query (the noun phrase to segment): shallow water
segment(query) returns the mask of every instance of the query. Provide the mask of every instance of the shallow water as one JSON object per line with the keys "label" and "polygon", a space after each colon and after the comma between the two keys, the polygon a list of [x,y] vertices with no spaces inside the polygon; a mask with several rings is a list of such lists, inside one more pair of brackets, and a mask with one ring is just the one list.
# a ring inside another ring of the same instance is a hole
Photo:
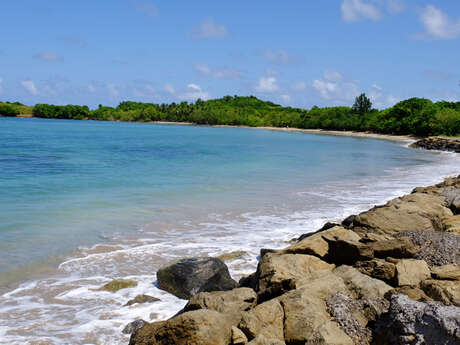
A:
{"label": "shallow water", "polygon": [[[125,344],[129,338],[120,333],[125,324],[139,317],[151,322],[173,315],[185,302],[156,289],[154,283],[156,269],[168,261],[181,257],[201,255],[216,255],[237,250],[247,252],[243,257],[228,263],[235,279],[255,269],[259,248],[285,246],[293,237],[316,229],[329,220],[339,219],[409,191],[414,187],[438,182],[445,176],[460,173],[458,155],[410,149],[403,143],[384,140],[262,130],[124,123],[32,119],[0,119],[0,210],[0,280],[4,293],[0,297],[0,343],[17,344]],[[130,277],[140,283],[136,288],[123,290],[114,294],[96,290],[111,279]],[[162,299],[150,305],[122,306],[138,293],[145,293]]]}

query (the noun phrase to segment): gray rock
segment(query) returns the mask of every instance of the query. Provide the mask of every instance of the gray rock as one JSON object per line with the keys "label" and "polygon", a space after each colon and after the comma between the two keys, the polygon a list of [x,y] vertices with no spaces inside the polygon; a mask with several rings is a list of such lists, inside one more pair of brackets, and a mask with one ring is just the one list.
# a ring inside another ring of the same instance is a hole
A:
{"label": "gray rock", "polygon": [[447,188],[440,194],[446,198],[447,207],[451,209],[454,214],[459,214],[460,212],[460,188]]}
{"label": "gray rock", "polygon": [[147,324],[148,324],[147,322],[141,319],[138,319],[126,325],[122,331],[122,333],[127,334],[132,334]]}
{"label": "gray rock", "polygon": [[200,292],[222,291],[234,289],[238,286],[237,282],[232,279],[229,273],[227,266],[220,260],[216,258],[206,257],[190,258],[181,260],[164,268],[159,269],[157,273],[157,281],[160,288],[169,292],[180,298],[187,299]]}
{"label": "gray rock", "polygon": [[383,316],[377,321],[374,333],[374,345],[399,345],[403,344],[412,345],[432,344],[441,345],[455,345],[460,343],[460,308],[453,306],[443,306],[442,304],[434,302],[415,302],[405,295],[400,294],[391,296],[390,308],[388,313]]}
{"label": "gray rock", "polygon": [[414,244],[420,247],[420,249],[414,256],[414,258],[426,261],[430,266],[440,266],[454,263],[460,266],[460,236],[451,233],[428,231],[405,231],[396,235],[396,237],[407,237],[411,239]]}

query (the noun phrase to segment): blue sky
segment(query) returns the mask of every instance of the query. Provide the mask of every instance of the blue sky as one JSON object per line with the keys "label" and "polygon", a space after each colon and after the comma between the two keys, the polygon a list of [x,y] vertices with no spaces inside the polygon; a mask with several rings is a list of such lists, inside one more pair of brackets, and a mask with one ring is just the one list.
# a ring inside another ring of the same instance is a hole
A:
{"label": "blue sky", "polygon": [[460,0],[344,0],[234,1],[86,0],[16,0],[2,2],[0,8],[0,100],[26,103],[87,104],[93,107],[98,104],[115,105],[124,99],[159,103],[175,101],[215,98],[227,95],[252,95],[282,104],[309,108],[314,105],[350,105],[360,92],[366,92],[379,109],[413,96],[459,101],[460,96]]}

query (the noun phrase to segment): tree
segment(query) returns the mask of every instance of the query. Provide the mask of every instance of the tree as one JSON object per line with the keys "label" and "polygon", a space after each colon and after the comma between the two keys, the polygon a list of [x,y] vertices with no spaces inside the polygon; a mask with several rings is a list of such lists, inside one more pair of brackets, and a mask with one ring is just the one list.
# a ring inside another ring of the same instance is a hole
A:
{"label": "tree", "polygon": [[359,115],[363,115],[371,111],[372,107],[372,103],[370,99],[364,94],[366,93],[362,93],[362,94],[355,98],[355,101],[352,107],[353,111]]}
{"label": "tree", "polygon": [[9,104],[0,104],[0,116],[15,116],[20,114],[19,110],[15,107]]}

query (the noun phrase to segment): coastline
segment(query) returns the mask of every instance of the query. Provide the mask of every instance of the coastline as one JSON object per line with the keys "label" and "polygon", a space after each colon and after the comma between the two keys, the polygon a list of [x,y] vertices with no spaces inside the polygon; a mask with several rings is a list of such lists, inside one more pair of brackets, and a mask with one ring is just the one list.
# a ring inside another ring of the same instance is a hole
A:
{"label": "coastline", "polygon": [[[152,311],[153,310],[157,308],[156,307],[155,304],[151,306]],[[122,302],[124,300],[124,296],[122,297],[120,296],[116,297],[121,299]],[[148,279],[147,277],[146,281],[147,280],[151,283],[152,278]],[[148,304],[147,306],[146,304],[145,308],[149,308]],[[93,288],[96,289],[99,287],[97,286]],[[167,301],[165,297],[164,301]],[[117,331],[113,329],[112,329],[112,331]],[[278,130],[276,127],[275,130]],[[264,128],[262,129],[266,129],[268,128]],[[286,129],[282,129],[280,130],[284,130]],[[1,331],[0,329],[0,333],[1,335]],[[175,124],[177,123],[172,123]],[[94,299],[94,294],[93,296]],[[250,126],[249,128],[251,128]],[[269,127],[268,129],[270,129]],[[321,132],[320,134],[322,134]],[[127,293],[126,291],[125,293]],[[95,293],[91,293],[93,294]]]}

